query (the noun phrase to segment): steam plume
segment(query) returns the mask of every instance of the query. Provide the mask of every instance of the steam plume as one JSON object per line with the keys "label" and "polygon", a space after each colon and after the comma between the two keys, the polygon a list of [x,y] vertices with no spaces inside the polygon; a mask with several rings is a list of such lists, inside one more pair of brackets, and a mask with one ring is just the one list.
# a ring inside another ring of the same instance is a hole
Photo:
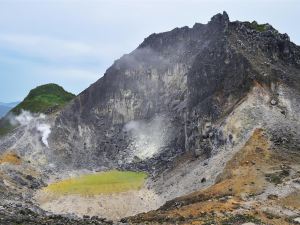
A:
{"label": "steam plume", "polygon": [[41,135],[41,139],[44,145],[48,147],[49,147],[48,140],[48,138],[51,132],[51,127],[50,125],[45,123],[44,121],[46,120],[46,115],[42,114],[34,114],[28,111],[22,110],[20,114],[16,116],[11,114],[10,116],[9,114],[9,120],[12,125],[15,126],[19,125],[23,126],[27,126],[34,129],[30,129],[33,130],[38,131],[38,134]]}
{"label": "steam plume", "polygon": [[51,132],[50,125],[46,124],[38,124],[37,126],[37,130],[41,133],[42,137],[42,142],[48,147],[49,147],[48,142],[48,140],[47,140]]}
{"label": "steam plume", "polygon": [[157,116],[150,121],[146,122],[142,121],[131,121],[124,126],[124,131],[129,132],[131,136],[131,143],[129,147],[134,155],[141,159],[151,158],[153,155],[157,154],[166,143],[168,139],[168,135],[170,131],[168,125],[168,119],[162,116]]}

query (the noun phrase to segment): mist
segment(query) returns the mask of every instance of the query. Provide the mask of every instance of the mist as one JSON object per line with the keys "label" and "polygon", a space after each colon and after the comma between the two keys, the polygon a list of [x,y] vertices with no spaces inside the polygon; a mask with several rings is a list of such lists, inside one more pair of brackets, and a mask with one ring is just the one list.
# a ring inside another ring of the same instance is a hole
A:
{"label": "mist", "polygon": [[49,147],[48,140],[48,138],[51,132],[51,127],[49,124],[45,123],[47,118],[48,117],[44,114],[40,113],[41,114],[36,113],[32,113],[28,111],[24,110],[23,109],[19,115],[9,114],[8,118],[11,125],[16,126],[29,126],[33,128],[41,139],[42,143],[47,147]]}
{"label": "mist", "polygon": [[164,147],[168,140],[169,134],[168,119],[163,116],[157,116],[150,121],[146,122],[142,121],[131,121],[127,123],[124,127],[124,131],[130,133],[131,143],[129,147],[133,155],[143,160],[151,157],[160,152],[163,146]]}

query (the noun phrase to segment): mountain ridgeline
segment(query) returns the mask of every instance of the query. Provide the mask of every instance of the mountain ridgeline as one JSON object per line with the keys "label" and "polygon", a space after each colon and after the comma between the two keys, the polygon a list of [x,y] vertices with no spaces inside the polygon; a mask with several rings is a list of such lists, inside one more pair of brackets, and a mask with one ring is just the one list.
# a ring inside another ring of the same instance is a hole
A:
{"label": "mountain ridgeline", "polygon": [[[278,90],[285,86],[295,89],[298,95],[300,80],[299,72],[300,64],[300,47],[290,42],[288,34],[281,34],[269,24],[260,25],[255,22],[230,22],[227,13],[214,15],[208,24],[201,24],[197,23],[191,28],[187,27],[177,28],[168,32],[150,35],[137,49],[119,59],[105,72],[104,76],[76,97],[72,103],[62,110],[56,120],[50,143],[55,152],[56,161],[60,160],[71,167],[91,166],[126,167],[130,164],[134,168],[151,171],[168,166],[177,156],[190,151],[197,156],[210,156],[214,150],[228,142],[237,142],[237,134],[219,129],[225,119],[257,85],[266,89],[269,94],[269,100],[278,101]],[[140,136],[143,132],[148,134],[149,141]],[[132,127],[131,121],[137,121]]]}

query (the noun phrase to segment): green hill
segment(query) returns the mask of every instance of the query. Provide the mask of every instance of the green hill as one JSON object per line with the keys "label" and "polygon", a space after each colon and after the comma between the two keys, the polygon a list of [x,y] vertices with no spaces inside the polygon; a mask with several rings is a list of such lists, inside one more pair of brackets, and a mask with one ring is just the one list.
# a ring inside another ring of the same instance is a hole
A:
{"label": "green hill", "polygon": [[71,93],[67,92],[60,86],[56,84],[48,84],[40,86],[39,86],[34,89],[31,90],[26,98],[19,104],[14,108],[10,111],[16,114],[20,114],[22,109],[28,111],[35,113],[44,113],[48,114],[58,110],[75,97],[75,95]]}
{"label": "green hill", "polygon": [[[45,84],[47,85],[42,85],[35,88],[30,91],[26,98],[9,112],[14,114],[19,115],[23,109],[24,110],[29,111],[33,113],[41,113],[50,114],[57,111],[73,99],[75,96],[74,94],[67,92],[60,86],[56,84]],[[10,124],[8,115],[0,120],[0,137],[6,134],[16,127]]]}

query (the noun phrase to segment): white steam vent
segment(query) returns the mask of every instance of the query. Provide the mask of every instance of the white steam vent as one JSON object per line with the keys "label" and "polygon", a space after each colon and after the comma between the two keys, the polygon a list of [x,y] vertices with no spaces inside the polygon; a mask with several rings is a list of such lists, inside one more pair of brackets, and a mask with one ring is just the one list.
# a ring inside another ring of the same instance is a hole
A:
{"label": "white steam vent", "polygon": [[10,116],[10,122],[12,125],[16,125],[19,124],[23,126],[24,125],[28,125],[30,122],[34,117],[29,111],[25,111],[23,110],[20,112],[22,113],[17,116]]}
{"label": "white steam vent", "polygon": [[48,140],[47,140],[51,132],[50,125],[46,124],[39,124],[37,125],[37,129],[41,134],[42,138],[42,142],[46,145],[45,146],[49,147],[48,142]]}
{"label": "white steam vent", "polygon": [[147,158],[150,158],[156,154],[160,151],[162,147],[164,147],[168,140],[169,132],[168,121],[165,117],[161,116],[157,116],[149,122],[139,121],[131,121],[125,125],[124,130],[129,132],[132,141],[129,147],[130,150],[133,154],[133,156],[137,156],[138,158],[143,160]]}
{"label": "white steam vent", "polygon": [[9,120],[11,124],[15,126],[16,125],[27,126],[27,129],[29,129],[33,132],[37,133],[36,135],[40,136],[42,142],[45,146],[49,147],[48,140],[48,138],[51,132],[51,127],[49,124],[45,123],[46,119],[47,119],[45,114],[35,114],[28,111],[22,110],[20,114],[16,116],[12,115],[9,115]]}

